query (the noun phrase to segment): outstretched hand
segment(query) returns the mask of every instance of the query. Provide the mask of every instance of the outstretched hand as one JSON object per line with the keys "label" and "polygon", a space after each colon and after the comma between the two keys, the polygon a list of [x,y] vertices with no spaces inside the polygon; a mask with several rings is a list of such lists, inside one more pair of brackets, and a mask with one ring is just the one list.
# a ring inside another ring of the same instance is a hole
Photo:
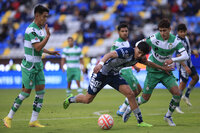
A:
{"label": "outstretched hand", "polygon": [[95,66],[93,70],[94,73],[97,73],[101,70],[102,66],[103,65],[99,64]]}
{"label": "outstretched hand", "polygon": [[50,36],[50,32],[48,26],[48,24],[45,24],[46,35],[49,37]]}
{"label": "outstretched hand", "polygon": [[170,72],[174,70],[174,67],[172,66],[165,66],[165,65],[161,68],[164,68],[161,70],[165,71],[166,74],[170,75]]}
{"label": "outstretched hand", "polygon": [[50,51],[50,53],[48,54],[58,56],[60,55],[59,51]]}

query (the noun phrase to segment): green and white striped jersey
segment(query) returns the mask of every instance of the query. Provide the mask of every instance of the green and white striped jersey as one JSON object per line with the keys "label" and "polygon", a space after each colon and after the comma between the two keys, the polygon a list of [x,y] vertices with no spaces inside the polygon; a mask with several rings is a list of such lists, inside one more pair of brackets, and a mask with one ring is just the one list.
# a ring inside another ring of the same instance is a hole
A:
{"label": "green and white striped jersey", "polygon": [[126,41],[120,38],[119,38],[116,40],[115,41],[111,48],[111,51],[115,50],[119,48],[126,47],[130,47],[130,45],[127,39],[127,41]]}
{"label": "green and white striped jersey", "polygon": [[33,44],[39,42],[40,42],[45,38],[45,34],[42,28],[40,28],[33,22],[26,28],[25,32],[24,43],[24,47],[25,55],[24,53],[25,58],[22,62],[21,66],[24,68],[28,69],[26,70],[31,70],[35,65],[36,69],[43,69],[43,66],[41,58],[42,56],[43,50],[40,50],[39,52],[34,49]]}
{"label": "green and white striped jersey", "polygon": [[65,48],[64,47],[62,54],[62,58],[65,58],[66,59],[66,63],[68,68],[80,68],[80,59],[84,57],[83,56],[81,52],[81,48],[77,46],[69,47],[69,46]]}
{"label": "green and white striped jersey", "polygon": [[[153,62],[157,64],[162,66],[165,61],[165,60],[170,59],[175,51],[179,51],[180,53],[184,51],[185,51],[185,49],[182,44],[180,39],[175,36],[171,34],[168,40],[163,40],[159,32],[155,34],[146,39],[146,41],[151,47],[151,53],[148,59],[148,60]],[[161,72],[158,70],[147,66],[147,71],[152,72]]]}

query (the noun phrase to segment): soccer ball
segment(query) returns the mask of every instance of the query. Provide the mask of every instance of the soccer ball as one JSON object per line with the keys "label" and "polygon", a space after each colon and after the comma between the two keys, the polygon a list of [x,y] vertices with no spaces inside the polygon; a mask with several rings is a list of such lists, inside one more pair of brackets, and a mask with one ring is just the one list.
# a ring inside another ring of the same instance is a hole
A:
{"label": "soccer ball", "polygon": [[112,128],[112,127],[114,123],[114,121],[111,115],[107,114],[104,114],[100,116],[98,120],[98,124],[101,129],[107,130],[111,128]]}

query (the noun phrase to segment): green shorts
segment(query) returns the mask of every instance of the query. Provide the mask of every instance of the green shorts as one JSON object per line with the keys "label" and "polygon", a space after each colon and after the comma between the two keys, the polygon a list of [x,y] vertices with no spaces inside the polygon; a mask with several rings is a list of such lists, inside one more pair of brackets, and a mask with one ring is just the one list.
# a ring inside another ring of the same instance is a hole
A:
{"label": "green shorts", "polygon": [[139,83],[136,77],[134,76],[131,68],[126,68],[128,69],[122,69],[120,72],[121,77],[123,77],[129,85],[132,90],[135,91],[137,88],[137,86]]}
{"label": "green shorts", "polygon": [[159,82],[160,83],[162,83],[169,91],[172,87],[177,86],[178,86],[176,79],[172,73],[170,74],[172,75],[168,75],[165,73],[157,73],[147,72],[147,74],[144,84],[143,93],[146,94],[152,94],[153,90]]}
{"label": "green shorts", "polygon": [[76,80],[80,81],[81,73],[81,72],[80,68],[68,68],[67,71],[67,82],[71,82],[72,80]]}
{"label": "green shorts", "polygon": [[30,71],[25,68],[21,67],[22,69],[22,83],[26,89],[31,89],[35,88],[36,85],[44,85],[45,83],[45,78],[43,70],[37,70],[34,68],[30,70]]}

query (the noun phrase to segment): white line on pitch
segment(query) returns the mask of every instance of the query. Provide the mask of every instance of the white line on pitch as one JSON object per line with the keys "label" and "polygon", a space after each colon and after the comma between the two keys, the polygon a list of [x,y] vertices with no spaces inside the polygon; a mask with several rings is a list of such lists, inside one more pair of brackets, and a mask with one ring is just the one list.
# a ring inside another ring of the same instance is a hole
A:
{"label": "white line on pitch", "polygon": [[[99,117],[98,113],[96,114],[97,116],[83,117],[68,117],[54,118],[48,118],[38,119],[41,120],[61,120],[76,119],[89,119],[98,118]],[[142,116],[154,116],[163,115],[160,113],[157,113],[153,114],[145,114]],[[13,121],[29,121],[29,119],[13,119]],[[102,111],[97,111],[102,113],[103,112],[109,112],[109,110],[106,110]],[[189,113],[195,114],[199,114],[200,112],[191,112]],[[113,116],[114,118],[119,116]]]}

